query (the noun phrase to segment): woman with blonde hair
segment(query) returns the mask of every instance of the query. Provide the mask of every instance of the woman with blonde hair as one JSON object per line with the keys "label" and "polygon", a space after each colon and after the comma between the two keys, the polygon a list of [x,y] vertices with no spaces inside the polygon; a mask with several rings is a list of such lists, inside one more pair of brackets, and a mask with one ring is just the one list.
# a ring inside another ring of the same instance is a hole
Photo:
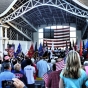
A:
{"label": "woman with blonde hair", "polygon": [[79,54],[75,51],[73,50],[71,50],[68,54],[66,60],[66,66],[62,71],[60,74],[59,88],[82,88],[82,85],[87,78],[87,74],[86,73],[81,67],[81,63]]}

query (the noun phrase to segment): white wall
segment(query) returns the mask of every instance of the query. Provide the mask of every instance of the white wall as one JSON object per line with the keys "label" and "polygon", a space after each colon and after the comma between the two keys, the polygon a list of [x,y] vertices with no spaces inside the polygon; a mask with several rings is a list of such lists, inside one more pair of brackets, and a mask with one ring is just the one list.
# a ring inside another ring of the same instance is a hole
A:
{"label": "white wall", "polygon": [[16,51],[19,44],[20,42],[22,49],[23,53],[25,54],[29,49],[31,45],[31,42],[29,41],[22,41],[12,40],[8,40],[9,44],[10,44],[14,43],[15,45],[15,51]]}

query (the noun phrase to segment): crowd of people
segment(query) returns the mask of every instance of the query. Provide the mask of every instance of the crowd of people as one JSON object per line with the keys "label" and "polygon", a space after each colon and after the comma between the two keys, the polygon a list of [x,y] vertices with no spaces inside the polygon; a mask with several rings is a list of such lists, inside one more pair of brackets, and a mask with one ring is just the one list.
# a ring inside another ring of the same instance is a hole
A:
{"label": "crowd of people", "polygon": [[[39,78],[45,82],[44,86],[41,86],[41,88],[87,88],[88,86],[88,80],[87,82],[88,76],[88,62],[86,58],[86,61],[82,62],[82,58],[81,60],[79,53],[74,50],[70,50],[67,55],[63,56],[64,55],[57,56],[59,57],[52,59],[54,58],[45,57],[43,56],[34,58],[34,57],[29,58],[27,55],[23,56],[17,56],[17,58],[13,58],[8,55],[4,55],[3,60],[0,60],[0,88],[14,88],[14,87],[11,86],[15,86],[15,88],[30,88],[35,88],[35,80],[37,80]],[[6,81],[7,82],[11,81],[12,79],[13,85],[9,85],[9,82],[8,85],[9,86],[6,85]],[[4,87],[5,86],[7,86],[8,87]]]}

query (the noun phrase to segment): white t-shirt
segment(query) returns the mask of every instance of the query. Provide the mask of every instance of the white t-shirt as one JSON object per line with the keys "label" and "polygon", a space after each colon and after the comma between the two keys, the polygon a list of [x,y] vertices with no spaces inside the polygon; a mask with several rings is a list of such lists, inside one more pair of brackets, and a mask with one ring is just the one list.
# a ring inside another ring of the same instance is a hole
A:
{"label": "white t-shirt", "polygon": [[35,72],[35,68],[33,66],[29,65],[28,65],[24,68],[24,72],[27,78],[27,84],[31,84],[35,83],[34,76],[33,75]]}

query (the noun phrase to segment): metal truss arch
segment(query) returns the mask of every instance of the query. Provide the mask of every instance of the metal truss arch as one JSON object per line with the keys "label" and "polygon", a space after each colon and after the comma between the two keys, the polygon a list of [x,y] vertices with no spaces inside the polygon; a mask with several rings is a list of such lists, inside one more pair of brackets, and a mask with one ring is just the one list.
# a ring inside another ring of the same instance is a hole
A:
{"label": "metal truss arch", "polygon": [[88,18],[88,12],[77,7],[71,4],[64,0],[28,0],[28,1],[16,10],[14,12],[7,16],[1,19],[2,23],[8,22],[13,20],[21,16],[27,12],[37,7],[45,5],[52,6],[56,7],[63,10],[75,15],[86,18]]}

